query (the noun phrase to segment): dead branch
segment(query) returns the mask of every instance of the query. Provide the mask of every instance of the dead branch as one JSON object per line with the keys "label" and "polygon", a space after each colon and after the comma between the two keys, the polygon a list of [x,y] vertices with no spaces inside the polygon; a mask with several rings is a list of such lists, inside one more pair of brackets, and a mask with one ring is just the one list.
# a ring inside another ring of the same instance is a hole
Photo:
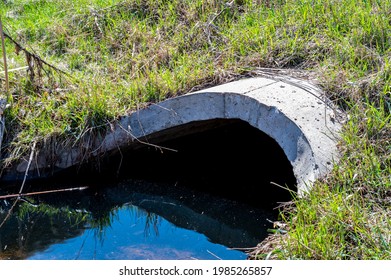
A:
{"label": "dead branch", "polygon": [[45,61],[41,57],[36,54],[29,51],[14,39],[8,34],[6,32],[2,31],[3,36],[10,40],[15,46],[16,55],[17,53],[18,55],[20,51],[24,52],[26,57],[28,68],[29,66],[30,74],[31,75],[35,75],[31,73],[33,69],[34,63],[38,65],[45,65],[54,70],[65,75],[70,76],[72,76],[70,74]]}
{"label": "dead branch", "polygon": [[2,21],[0,17],[0,33],[2,49],[3,54],[4,70],[5,76],[6,88],[6,92],[8,96],[9,89],[9,85],[8,68],[6,56],[5,44],[4,39],[4,34],[2,25]]}
{"label": "dead branch", "polygon": [[[32,148],[30,155],[28,165],[27,163],[27,168],[25,172],[24,178],[19,191],[19,196],[23,191],[24,186],[27,176],[33,157],[35,150],[36,142],[34,142]],[[20,196],[17,197],[19,198],[15,200],[12,206],[9,210],[6,216],[2,222],[1,221],[0,228],[1,228],[9,218],[11,215],[17,203],[20,199]]]}
{"label": "dead branch", "polygon": [[13,194],[0,196],[0,199],[4,199],[13,198],[17,197],[18,198],[29,196],[44,194],[53,193],[63,192],[70,191],[83,190],[89,188],[86,186],[82,187],[80,187],[70,188],[61,189],[42,191],[26,193]]}

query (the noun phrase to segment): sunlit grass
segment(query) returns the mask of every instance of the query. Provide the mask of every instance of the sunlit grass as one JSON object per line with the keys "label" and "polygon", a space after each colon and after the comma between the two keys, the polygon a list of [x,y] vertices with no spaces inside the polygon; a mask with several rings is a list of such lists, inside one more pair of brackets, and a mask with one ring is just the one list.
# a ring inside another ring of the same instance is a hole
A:
{"label": "sunlit grass", "polygon": [[[211,0],[207,1],[97,0],[82,1],[8,0],[0,2],[0,14],[6,32],[29,51],[69,75],[63,74],[44,65],[40,76],[36,67],[34,77],[24,69],[10,72],[11,107],[5,111],[7,127],[2,149],[3,165],[26,155],[32,142],[42,142],[55,136],[57,140],[77,145],[85,136],[105,129],[120,116],[154,102],[204,87],[229,81],[258,67],[280,68],[307,71],[314,82],[323,88],[327,95],[349,114],[350,119],[344,128],[340,148],[343,158],[331,175],[318,183],[309,197],[295,200],[294,207],[288,209],[281,218],[289,227],[288,233],[268,243],[275,248],[260,253],[257,257],[267,256],[270,251],[275,258],[299,258],[334,259],[359,258],[366,259],[389,258],[390,246],[391,127],[390,66],[391,43],[390,22],[391,1],[338,0],[234,1]],[[26,66],[26,56],[21,52],[17,55],[14,44],[7,39],[6,45],[9,70]],[[6,96],[3,77],[1,73],[2,95]]]}

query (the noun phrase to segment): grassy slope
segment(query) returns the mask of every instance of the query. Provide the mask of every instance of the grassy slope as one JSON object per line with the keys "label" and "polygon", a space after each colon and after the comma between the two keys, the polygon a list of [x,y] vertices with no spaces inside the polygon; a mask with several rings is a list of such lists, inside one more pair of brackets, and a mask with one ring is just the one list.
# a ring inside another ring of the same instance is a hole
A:
{"label": "grassy slope", "polygon": [[[228,6],[225,1],[133,0],[121,1],[111,0],[69,1],[8,0],[0,2],[0,13],[6,32],[30,52],[38,55],[46,61],[71,75],[61,75],[49,67],[35,63],[33,77],[23,69],[10,73],[11,108],[6,111],[7,129],[3,152],[8,158],[3,165],[27,152],[33,140],[40,142],[53,135],[60,140],[77,143],[86,134],[101,129],[121,114],[174,95],[186,93],[198,87],[213,85],[236,78],[257,67],[269,67],[300,70],[310,74],[312,80],[322,86],[328,95],[350,114],[350,119],[345,127],[340,145],[343,159],[330,176],[318,183],[309,197],[295,201],[282,212],[280,227],[251,254],[251,258],[312,259],[391,259],[391,100],[390,96],[391,68],[390,0],[375,1],[341,0],[234,1]],[[27,66],[24,52],[16,54],[14,45],[7,39],[8,69]],[[0,74],[4,86],[4,74]]]}

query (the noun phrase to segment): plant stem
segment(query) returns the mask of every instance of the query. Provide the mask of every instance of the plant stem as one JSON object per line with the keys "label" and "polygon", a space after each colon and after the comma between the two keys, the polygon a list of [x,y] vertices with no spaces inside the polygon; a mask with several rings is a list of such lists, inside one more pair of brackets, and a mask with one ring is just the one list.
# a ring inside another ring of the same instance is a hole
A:
{"label": "plant stem", "polygon": [[4,67],[5,79],[6,83],[5,87],[8,101],[10,99],[9,96],[9,86],[8,71],[7,62],[5,45],[4,38],[4,34],[3,30],[1,16],[0,19],[0,32],[2,47],[3,57]]}

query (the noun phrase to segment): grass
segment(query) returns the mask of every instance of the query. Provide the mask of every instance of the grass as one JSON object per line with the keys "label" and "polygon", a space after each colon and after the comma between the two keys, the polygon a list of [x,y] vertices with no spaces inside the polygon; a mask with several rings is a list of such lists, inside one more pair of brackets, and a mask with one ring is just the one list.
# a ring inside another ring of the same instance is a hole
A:
{"label": "grass", "polygon": [[390,0],[288,0],[268,1],[236,0],[231,2],[215,0],[204,1],[176,0],[92,0],[88,1],[8,0],[0,2],[0,15],[6,32],[28,52],[15,50],[15,44],[6,39],[8,69],[27,67],[28,53],[37,55],[44,61],[69,74],[64,74],[38,60],[29,69],[10,72],[10,91],[6,93],[4,75],[0,74],[3,96],[9,95],[10,108],[5,111],[7,127],[2,149],[4,167],[28,153],[32,142],[42,143],[54,137],[59,141],[77,144],[87,135],[105,129],[121,115],[166,98],[243,77],[258,67],[282,68],[293,73],[304,73],[315,83],[322,87],[328,96],[349,114],[350,118],[343,131],[340,149],[343,158],[328,177],[318,181],[310,195],[300,199],[293,199],[292,204],[282,209],[280,225],[287,230],[286,234],[273,234],[251,253],[251,258],[306,259],[391,259],[391,253],[391,138],[391,65]]}

